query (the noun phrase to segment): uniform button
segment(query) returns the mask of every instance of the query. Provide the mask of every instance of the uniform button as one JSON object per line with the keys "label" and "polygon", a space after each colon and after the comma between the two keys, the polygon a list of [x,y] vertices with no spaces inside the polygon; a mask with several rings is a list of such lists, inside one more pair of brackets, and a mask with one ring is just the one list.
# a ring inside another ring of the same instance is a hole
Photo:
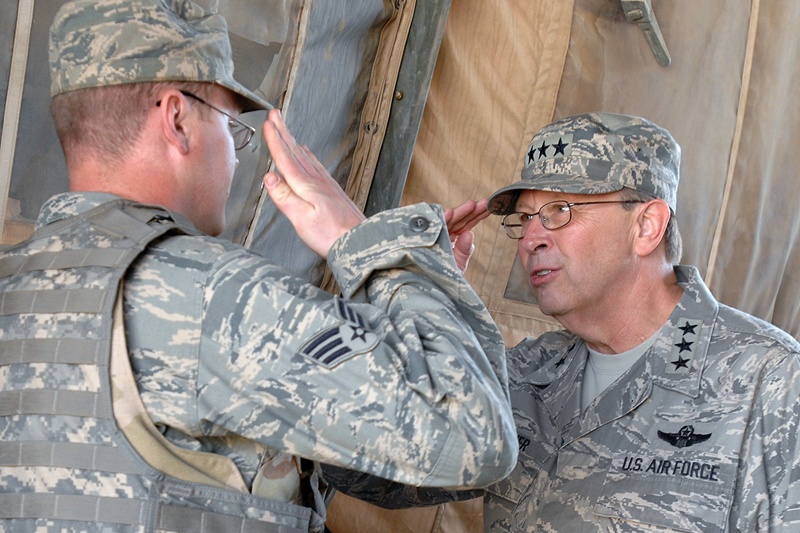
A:
{"label": "uniform button", "polygon": [[421,216],[416,216],[411,219],[409,224],[410,228],[413,232],[419,232],[417,233],[424,232],[429,226],[429,221],[425,218]]}

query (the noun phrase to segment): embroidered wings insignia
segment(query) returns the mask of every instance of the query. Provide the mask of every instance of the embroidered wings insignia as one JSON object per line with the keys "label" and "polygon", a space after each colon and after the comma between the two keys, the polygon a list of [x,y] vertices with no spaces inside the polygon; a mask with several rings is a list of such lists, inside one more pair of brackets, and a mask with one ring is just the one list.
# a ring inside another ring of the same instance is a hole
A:
{"label": "embroidered wings insignia", "polygon": [[699,443],[704,442],[710,438],[712,434],[701,434],[695,433],[694,427],[690,425],[685,425],[676,433],[669,433],[659,430],[657,431],[658,437],[675,447],[682,448],[694,445]]}

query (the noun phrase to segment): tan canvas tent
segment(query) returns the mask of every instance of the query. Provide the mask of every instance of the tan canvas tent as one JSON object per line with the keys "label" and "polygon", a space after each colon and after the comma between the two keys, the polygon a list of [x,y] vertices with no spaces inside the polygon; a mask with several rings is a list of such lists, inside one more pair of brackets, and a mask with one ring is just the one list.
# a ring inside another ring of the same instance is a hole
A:
{"label": "tan canvas tent", "polygon": [[[793,97],[800,83],[799,4],[793,0],[567,0],[342,1],[338,0],[219,0],[234,35],[238,78],[281,107],[290,126],[369,214],[401,203],[432,201],[450,205],[486,195],[518,178],[527,144],[535,131],[553,118],[580,112],[601,110],[643,115],[668,128],[684,148],[677,214],[684,240],[684,263],[696,264],[719,300],[766,319],[800,337],[800,152],[793,144],[800,126],[800,111]],[[42,200],[66,187],[63,165],[47,111],[46,29],[60,0],[0,0],[0,212],[4,212],[3,243],[24,237]],[[260,190],[260,176],[270,163],[261,145],[241,163],[227,217],[234,222],[225,236],[266,254],[315,283],[325,284],[324,264],[300,244]],[[467,276],[499,323],[508,344],[558,326],[539,311],[513,266],[515,249],[493,218],[479,227],[476,253]],[[383,511],[337,496],[331,514],[333,531],[481,531],[480,501],[408,511]],[[669,66],[660,64],[640,24],[629,20],[631,4],[655,16],[671,59]],[[263,116],[248,118],[256,126]]]}

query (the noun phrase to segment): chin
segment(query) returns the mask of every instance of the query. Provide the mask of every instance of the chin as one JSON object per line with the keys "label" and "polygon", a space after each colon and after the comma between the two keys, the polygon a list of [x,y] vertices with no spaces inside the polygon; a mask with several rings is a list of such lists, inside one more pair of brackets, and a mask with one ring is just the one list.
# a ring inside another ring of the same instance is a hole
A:
{"label": "chin", "polygon": [[555,302],[548,303],[546,299],[544,300],[536,300],[540,311],[544,314],[551,317],[556,318],[564,314],[565,310]]}

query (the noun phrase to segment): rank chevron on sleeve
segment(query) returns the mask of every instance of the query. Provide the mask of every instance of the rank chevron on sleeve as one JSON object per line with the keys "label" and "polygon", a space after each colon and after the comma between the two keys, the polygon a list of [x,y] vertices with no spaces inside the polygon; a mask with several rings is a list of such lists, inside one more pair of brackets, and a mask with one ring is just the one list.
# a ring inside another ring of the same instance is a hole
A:
{"label": "rank chevron on sleeve", "polygon": [[308,341],[301,347],[300,352],[303,356],[327,368],[332,368],[352,357],[370,350],[376,345],[379,339],[375,334],[367,330],[363,319],[358,312],[341,299],[337,299],[337,310],[342,322],[327,328],[323,330]]}

